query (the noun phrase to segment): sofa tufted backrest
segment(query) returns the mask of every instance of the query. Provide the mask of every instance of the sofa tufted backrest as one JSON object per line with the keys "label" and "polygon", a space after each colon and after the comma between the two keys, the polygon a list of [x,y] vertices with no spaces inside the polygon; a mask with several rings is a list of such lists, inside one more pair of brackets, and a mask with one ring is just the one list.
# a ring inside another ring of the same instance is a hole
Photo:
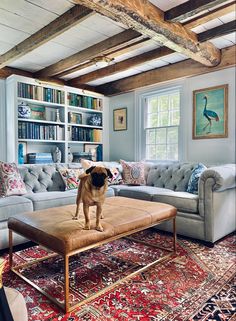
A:
{"label": "sofa tufted backrest", "polygon": [[18,169],[23,180],[25,184],[27,192],[32,192],[34,193],[50,191],[65,191],[65,186],[59,172],[59,168],[65,167],[67,165],[49,164],[40,164],[38,165],[19,165]]}
{"label": "sofa tufted backrest", "polygon": [[191,171],[192,171],[196,164],[192,163],[175,163],[173,164],[159,164],[153,165],[150,169],[148,173],[147,181],[147,185],[157,187],[170,189],[176,191],[186,191],[189,179],[191,175]]}

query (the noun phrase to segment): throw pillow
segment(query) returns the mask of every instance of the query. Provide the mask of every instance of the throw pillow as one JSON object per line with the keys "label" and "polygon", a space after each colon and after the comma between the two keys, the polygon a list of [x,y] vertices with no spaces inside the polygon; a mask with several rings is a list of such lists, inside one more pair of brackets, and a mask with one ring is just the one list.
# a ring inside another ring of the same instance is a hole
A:
{"label": "throw pillow", "polygon": [[2,197],[14,195],[22,195],[27,193],[24,182],[23,181],[21,177],[17,167],[15,163],[7,163],[1,162],[0,165],[0,180],[1,188],[0,192]]}
{"label": "throw pillow", "polygon": [[198,185],[199,179],[202,173],[207,167],[201,163],[200,163],[196,165],[193,170],[188,183],[187,189],[186,191],[193,194],[198,194]]}
{"label": "throw pillow", "polygon": [[122,176],[118,168],[114,167],[107,166],[107,163],[106,165],[102,162],[101,161],[97,162],[92,161],[84,159],[81,159],[80,161],[82,166],[85,171],[92,166],[99,166],[104,167],[110,169],[111,172],[113,176],[112,178],[108,178],[108,185],[117,185],[122,183]]}
{"label": "throw pillow", "polygon": [[65,190],[69,190],[78,188],[79,182],[79,176],[84,173],[84,170],[82,169],[72,169],[62,168],[64,169],[59,169],[59,172],[62,178],[65,185]]}
{"label": "throw pillow", "polygon": [[121,166],[122,164],[123,171],[122,175],[123,179],[123,183],[129,185],[144,185],[146,184],[145,173],[145,164],[142,162],[127,162],[123,160],[120,160]]}

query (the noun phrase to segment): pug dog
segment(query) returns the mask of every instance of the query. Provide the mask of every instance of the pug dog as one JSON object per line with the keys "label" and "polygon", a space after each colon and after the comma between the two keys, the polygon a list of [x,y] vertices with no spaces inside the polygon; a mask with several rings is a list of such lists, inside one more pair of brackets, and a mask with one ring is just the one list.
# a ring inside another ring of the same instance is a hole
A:
{"label": "pug dog", "polygon": [[108,177],[111,178],[113,176],[110,170],[106,168],[98,166],[93,166],[87,169],[85,173],[80,176],[80,180],[76,202],[77,206],[75,215],[72,219],[78,219],[79,208],[81,201],[83,204],[83,210],[85,218],[85,225],[84,229],[89,230],[90,228],[90,222],[89,207],[96,205],[96,230],[103,232],[103,228],[100,222],[100,219],[103,218],[102,213],[102,207],[105,200],[105,196],[108,186]]}

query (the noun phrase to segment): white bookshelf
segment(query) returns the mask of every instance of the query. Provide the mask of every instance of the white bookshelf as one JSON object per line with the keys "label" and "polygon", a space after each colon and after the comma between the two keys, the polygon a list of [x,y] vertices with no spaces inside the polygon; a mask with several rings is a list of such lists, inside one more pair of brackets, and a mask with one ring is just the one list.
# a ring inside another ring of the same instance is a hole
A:
{"label": "white bookshelf", "polygon": [[[24,154],[33,153],[51,153],[56,146],[62,151],[62,162],[68,162],[68,146],[72,153],[84,151],[84,144],[98,145],[103,143],[104,120],[103,118],[104,96],[99,94],[67,86],[63,86],[51,84],[27,77],[12,75],[6,79],[6,120],[7,134],[7,162],[18,162],[18,143],[24,143]],[[21,103],[25,103],[31,108],[31,115],[27,118],[18,117],[18,107]],[[91,124],[90,118],[94,115],[101,121],[101,124]],[[60,122],[57,118],[58,113]]]}

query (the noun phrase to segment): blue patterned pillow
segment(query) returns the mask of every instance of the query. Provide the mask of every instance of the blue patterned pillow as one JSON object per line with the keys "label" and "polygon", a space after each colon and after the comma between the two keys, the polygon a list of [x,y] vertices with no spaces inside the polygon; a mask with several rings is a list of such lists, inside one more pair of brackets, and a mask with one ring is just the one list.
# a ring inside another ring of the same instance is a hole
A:
{"label": "blue patterned pillow", "polygon": [[201,163],[198,163],[194,168],[190,177],[187,188],[187,192],[194,194],[198,194],[198,183],[200,176],[205,169],[207,169],[207,167]]}

